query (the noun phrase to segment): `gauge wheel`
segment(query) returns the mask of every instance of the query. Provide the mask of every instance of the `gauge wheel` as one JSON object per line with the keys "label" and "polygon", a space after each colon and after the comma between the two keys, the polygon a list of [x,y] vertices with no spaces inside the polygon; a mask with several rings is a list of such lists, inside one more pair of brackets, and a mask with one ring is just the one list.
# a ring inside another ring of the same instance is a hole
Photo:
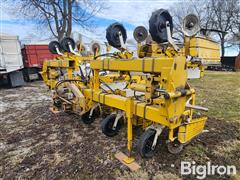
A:
{"label": "gauge wheel", "polygon": [[142,41],[146,40],[147,36],[148,36],[148,32],[146,28],[143,26],[139,26],[135,28],[133,35],[134,39],[139,43],[144,42]]}
{"label": "gauge wheel", "polygon": [[58,48],[60,52],[62,49],[60,43],[57,41],[51,41],[48,46],[49,51],[54,54],[57,54],[57,52],[56,48]]}
{"label": "gauge wheel", "polygon": [[168,151],[172,154],[179,154],[183,149],[184,145],[177,140],[172,141],[174,142],[169,142],[167,143],[167,147]]}
{"label": "gauge wheel", "polygon": [[156,149],[156,145],[153,150],[152,147],[152,146],[156,132],[154,129],[147,129],[142,135],[140,139],[139,146],[139,151],[140,155],[144,158],[149,158],[153,156]]}
{"label": "gauge wheel", "polygon": [[60,99],[54,99],[53,101],[53,105],[58,108],[61,108],[62,107],[62,103]]}
{"label": "gauge wheel", "polygon": [[119,36],[119,32],[121,32],[123,39],[124,43],[125,43],[127,38],[127,34],[126,30],[123,25],[117,22],[112,24],[106,29],[106,38],[109,44],[114,47],[117,48],[121,48],[121,45]]}
{"label": "gauge wheel", "polygon": [[81,118],[84,124],[89,124],[93,123],[96,118],[99,117],[100,113],[98,108],[94,109],[91,117],[89,117],[90,113],[90,110],[84,114],[83,114]]}
{"label": "gauge wheel", "polygon": [[154,11],[151,16],[149,20],[149,31],[153,40],[158,43],[163,43],[168,41],[167,32],[166,22],[168,21],[170,25],[170,30],[172,34],[173,28],[173,24],[172,17],[167,10],[163,9],[159,9],[159,10]]}
{"label": "gauge wheel", "polygon": [[123,122],[122,118],[118,120],[118,121],[117,125],[115,129],[112,128],[114,124],[115,119],[117,115],[115,114],[111,114],[109,115],[104,119],[103,120],[101,123],[101,125],[102,133],[109,137],[112,137],[117,135],[122,126]]}
{"label": "gauge wheel", "polygon": [[65,37],[61,42],[61,45],[64,51],[69,52],[70,52],[69,44],[70,45],[71,45],[73,50],[74,50],[76,45],[74,40],[73,39],[69,37]]}

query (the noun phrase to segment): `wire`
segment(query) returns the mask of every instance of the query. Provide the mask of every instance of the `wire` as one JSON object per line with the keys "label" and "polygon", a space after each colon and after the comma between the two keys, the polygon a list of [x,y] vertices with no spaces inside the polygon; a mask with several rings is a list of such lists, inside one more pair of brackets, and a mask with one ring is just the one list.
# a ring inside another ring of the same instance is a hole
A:
{"label": "wire", "polygon": [[89,82],[91,76],[91,72],[93,76],[93,72],[91,68],[89,71],[89,74],[87,75],[88,81]]}
{"label": "wire", "polygon": [[136,95],[136,91],[134,89],[133,93],[134,91],[134,96],[136,100],[140,101],[144,101],[140,99],[140,98],[145,95]]}
{"label": "wire", "polygon": [[101,54],[97,56],[94,57],[94,59],[97,59],[98,57],[107,56],[112,56],[114,54],[112,53],[104,53],[106,54]]}
{"label": "wire", "polygon": [[100,86],[101,89],[106,93],[108,93],[105,89]]}
{"label": "wire", "polygon": [[114,95],[115,93],[115,92],[108,84],[101,80],[99,81],[106,86]]}
{"label": "wire", "polygon": [[[116,55],[115,53],[106,53],[106,54],[102,54],[94,57],[94,60],[96,60],[98,57],[101,57],[101,56],[108,56],[109,57],[115,58],[116,60],[117,58],[122,58],[117,54],[117,56]],[[118,57],[117,57],[118,56]]]}
{"label": "wire", "polygon": [[86,78],[83,73],[81,66],[79,66],[80,73],[81,75],[81,79],[84,81]]}

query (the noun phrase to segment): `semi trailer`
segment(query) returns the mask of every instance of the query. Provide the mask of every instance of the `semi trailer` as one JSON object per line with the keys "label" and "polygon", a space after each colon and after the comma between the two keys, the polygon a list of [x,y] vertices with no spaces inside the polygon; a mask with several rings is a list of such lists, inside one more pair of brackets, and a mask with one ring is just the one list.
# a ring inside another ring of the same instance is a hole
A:
{"label": "semi trailer", "polygon": [[24,80],[22,70],[24,67],[23,61],[22,59],[20,42],[18,36],[14,35],[6,34],[1,33],[0,36],[0,84],[7,84],[11,86],[11,87],[15,87],[24,85]]}

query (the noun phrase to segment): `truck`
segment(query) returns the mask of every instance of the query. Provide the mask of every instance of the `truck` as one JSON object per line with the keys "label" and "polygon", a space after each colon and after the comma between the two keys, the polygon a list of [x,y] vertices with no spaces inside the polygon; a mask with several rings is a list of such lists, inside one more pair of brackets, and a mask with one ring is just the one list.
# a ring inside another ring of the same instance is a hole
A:
{"label": "truck", "polygon": [[21,48],[19,38],[19,36],[2,33],[0,35],[0,84],[7,84],[13,87],[21,86],[25,84],[22,70],[24,66],[21,53]]}
{"label": "truck", "polygon": [[49,59],[53,59],[57,57],[58,55],[53,54],[49,51],[48,47],[48,43],[41,43],[41,45],[38,41],[38,43],[32,43],[24,44],[21,49],[23,58],[24,66],[23,72],[25,81],[27,81],[27,82],[40,79],[40,77],[39,73],[41,70],[43,63],[44,60]]}

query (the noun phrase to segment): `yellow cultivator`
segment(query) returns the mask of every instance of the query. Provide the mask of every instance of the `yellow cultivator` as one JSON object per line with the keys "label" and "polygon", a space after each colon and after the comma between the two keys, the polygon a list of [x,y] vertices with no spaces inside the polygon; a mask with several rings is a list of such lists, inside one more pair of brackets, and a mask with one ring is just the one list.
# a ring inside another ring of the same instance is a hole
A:
{"label": "yellow cultivator", "polygon": [[42,75],[45,82],[53,92],[53,105],[55,109],[66,111],[71,111],[77,114],[81,115],[83,122],[87,124],[93,123],[95,119],[99,117],[101,112],[107,113],[101,124],[102,132],[106,135],[110,137],[117,135],[123,125],[127,124],[128,157],[122,161],[130,163],[134,160],[131,156],[133,136],[133,126],[139,126],[145,130],[140,139],[139,144],[139,151],[142,157],[151,157],[155,151],[159,136],[167,135],[166,141],[169,152],[174,154],[179,153],[188,142],[203,131],[207,117],[193,117],[194,110],[207,110],[207,108],[200,107],[195,104],[196,96],[195,90],[188,83],[188,78],[199,78],[203,76],[203,60],[219,61],[218,46],[216,43],[204,36],[198,36],[196,35],[199,30],[197,21],[191,21],[195,16],[185,19],[184,23],[185,37],[184,44],[179,44],[174,41],[172,37],[173,24],[171,15],[163,8],[152,13],[149,23],[149,36],[147,30],[141,26],[137,27],[134,32],[134,37],[138,43],[137,50],[138,57],[133,57],[133,53],[126,47],[127,34],[125,28],[120,23],[115,23],[108,27],[106,37],[110,46],[115,48],[119,51],[112,53],[100,54],[98,44],[92,45],[92,53],[87,53],[83,55],[80,51],[74,52],[75,46],[73,39],[65,38],[61,43],[55,42],[49,46],[53,53],[60,53],[62,57],[44,62]]}

